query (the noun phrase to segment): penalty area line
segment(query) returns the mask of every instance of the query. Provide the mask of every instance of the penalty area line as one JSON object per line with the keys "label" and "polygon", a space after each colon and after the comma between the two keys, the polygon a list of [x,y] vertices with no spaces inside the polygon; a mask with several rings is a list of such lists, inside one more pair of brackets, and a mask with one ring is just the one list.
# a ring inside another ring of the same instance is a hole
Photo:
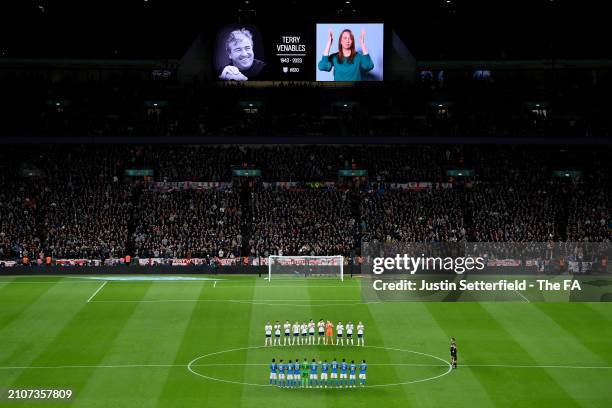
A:
{"label": "penalty area line", "polygon": [[294,307],[329,307],[352,306],[361,305],[378,304],[382,302],[363,302],[341,303],[324,303],[326,304],[316,303],[303,304],[293,303],[269,303],[250,300],[222,299],[167,299],[145,300],[122,300],[92,300],[91,303],[154,303],[191,302],[224,302],[236,304],[245,304],[263,306],[278,307],[280,306],[285,307],[289,306]]}
{"label": "penalty area line", "polygon": [[100,291],[108,282],[109,281],[104,281],[98,288],[90,297],[87,301],[86,303],[90,303],[91,301]]}

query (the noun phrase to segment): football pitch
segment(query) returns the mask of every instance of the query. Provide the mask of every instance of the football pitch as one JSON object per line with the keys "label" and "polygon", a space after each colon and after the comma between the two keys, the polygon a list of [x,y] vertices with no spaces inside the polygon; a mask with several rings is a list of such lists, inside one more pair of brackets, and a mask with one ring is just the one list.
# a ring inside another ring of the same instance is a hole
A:
{"label": "football pitch", "polygon": [[[528,293],[510,302],[364,302],[360,279],[283,279],[268,281],[256,276],[217,276],[212,277],[140,276],[71,277],[47,276],[0,276],[0,406],[145,407],[460,407],[612,407],[612,303],[532,302]],[[270,359],[281,360],[367,360],[367,387],[288,389],[268,385]],[[297,346],[263,347],[265,322],[320,320],[364,322],[365,346]],[[9,399],[11,391],[36,389],[71,390],[70,400]],[[458,369],[449,369],[449,337],[458,339]]]}

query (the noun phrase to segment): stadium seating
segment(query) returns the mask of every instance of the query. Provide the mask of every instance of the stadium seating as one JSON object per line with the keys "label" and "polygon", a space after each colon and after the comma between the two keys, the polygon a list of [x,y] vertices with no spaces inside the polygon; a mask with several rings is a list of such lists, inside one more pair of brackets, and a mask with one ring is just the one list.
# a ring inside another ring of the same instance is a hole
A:
{"label": "stadium seating", "polygon": [[[0,181],[0,259],[89,258],[102,259],[129,256],[164,258],[230,258],[266,256],[272,254],[304,254],[358,256],[362,242],[397,240],[443,242],[475,241],[479,242],[611,241],[612,236],[610,212],[612,197],[605,176],[608,150],[576,148],[559,153],[559,149],[542,146],[374,146],[366,150],[359,146],[168,146],[53,146],[26,149],[8,146],[0,155],[4,168]],[[261,176],[244,179],[232,175],[232,167],[261,169]],[[570,165],[583,171],[579,177],[555,177],[552,171]],[[128,169],[152,169],[153,177],[127,177]],[[368,170],[368,177],[341,177],[338,170]],[[451,168],[474,169],[473,177],[448,176]]]}

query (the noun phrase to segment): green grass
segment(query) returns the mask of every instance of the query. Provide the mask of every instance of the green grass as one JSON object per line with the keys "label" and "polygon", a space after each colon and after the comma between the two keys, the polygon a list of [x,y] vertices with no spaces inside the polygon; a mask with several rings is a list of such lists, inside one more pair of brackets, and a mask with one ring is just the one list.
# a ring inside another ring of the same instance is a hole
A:
{"label": "green grass", "polygon": [[[219,276],[220,281],[165,282],[155,281],[110,281],[87,303],[103,282],[69,277],[0,277],[0,406],[139,407],[279,407],[296,406],[331,407],[608,407],[612,406],[612,303],[538,302],[534,296],[531,303],[517,296],[512,302],[408,302],[362,303],[361,280],[301,279],[266,281],[257,277]],[[349,389],[286,389],[238,384],[248,383],[265,385],[268,381],[268,362],[272,359],[365,359],[369,362],[368,383],[377,387]],[[316,346],[263,348],[263,325],[269,320],[321,319],[363,321],[366,326],[366,348]],[[75,393],[70,402],[7,401],[7,389],[30,389],[34,388],[71,389]],[[459,368],[447,374],[448,345],[451,335],[459,340]],[[186,365],[198,357],[225,350],[234,350],[197,359],[190,368],[195,372],[224,381],[211,380],[192,373]]]}

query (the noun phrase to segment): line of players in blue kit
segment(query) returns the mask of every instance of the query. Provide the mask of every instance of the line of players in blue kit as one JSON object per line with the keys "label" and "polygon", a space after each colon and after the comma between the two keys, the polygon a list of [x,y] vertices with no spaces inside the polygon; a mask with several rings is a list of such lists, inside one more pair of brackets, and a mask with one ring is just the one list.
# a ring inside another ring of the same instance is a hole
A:
{"label": "line of players in blue kit", "polygon": [[[360,386],[366,386],[366,377],[367,365],[364,359],[360,365],[355,364],[353,359],[349,364],[343,359],[339,364],[335,358],[330,364],[327,360],[316,362],[314,358],[309,364],[306,358],[300,363],[298,358],[293,363],[291,359],[285,364],[282,359],[277,363],[274,358],[269,366],[270,370],[269,384],[284,387],[296,388],[349,387],[356,387],[357,383],[357,371],[359,371],[359,380]],[[318,373],[320,369],[320,378]]]}

